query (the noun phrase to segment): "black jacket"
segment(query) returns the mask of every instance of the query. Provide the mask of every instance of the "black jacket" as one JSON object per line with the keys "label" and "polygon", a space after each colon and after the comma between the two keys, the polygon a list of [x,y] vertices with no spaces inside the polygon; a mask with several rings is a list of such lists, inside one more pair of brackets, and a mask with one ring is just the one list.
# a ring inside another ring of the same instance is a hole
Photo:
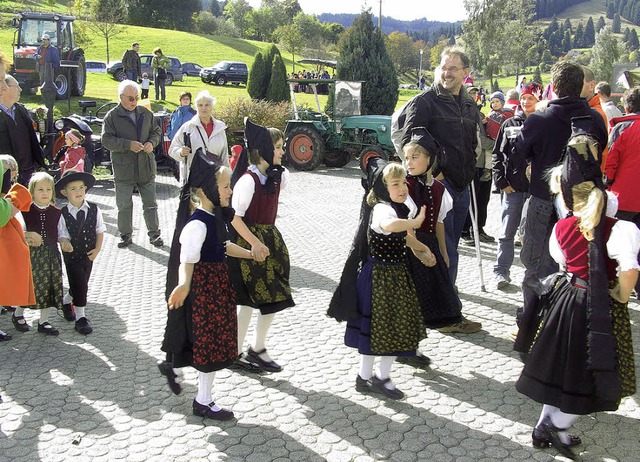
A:
{"label": "black jacket", "polygon": [[439,157],[433,173],[436,177],[441,171],[445,178],[456,190],[461,191],[469,185],[475,176],[475,152],[477,145],[477,127],[479,116],[475,103],[463,86],[460,91],[459,100],[439,84],[434,82],[432,86],[408,102],[405,112],[404,134],[401,143],[402,147],[410,140],[412,128],[424,126],[443,148],[443,154]]}
{"label": "black jacket", "polygon": [[558,165],[562,158],[566,144],[571,134],[571,118],[591,115],[593,119],[594,135],[603,149],[607,144],[607,130],[601,115],[594,109],[590,108],[586,99],[579,97],[563,97],[550,102],[548,107],[542,111],[536,111],[527,118],[516,142],[516,148],[519,154],[531,160],[531,170],[530,191],[531,195],[543,200],[552,201],[546,174],[547,170]]}
{"label": "black jacket", "polygon": [[[38,141],[31,116],[25,106],[19,103],[15,103],[14,107],[15,121],[3,111],[0,111],[0,154],[10,154],[14,156],[21,169],[27,169],[33,167],[45,167],[44,155]],[[28,138],[18,139],[17,132],[15,128],[18,123],[25,129],[21,132],[28,132]],[[20,153],[29,156],[29,159],[23,158]]]}
{"label": "black jacket", "polygon": [[502,190],[509,186],[519,192],[528,192],[529,188],[529,181],[526,176],[527,160],[515,150],[516,140],[521,130],[526,118],[523,111],[518,109],[514,116],[504,121],[498,133],[493,150],[493,176],[496,187]]}

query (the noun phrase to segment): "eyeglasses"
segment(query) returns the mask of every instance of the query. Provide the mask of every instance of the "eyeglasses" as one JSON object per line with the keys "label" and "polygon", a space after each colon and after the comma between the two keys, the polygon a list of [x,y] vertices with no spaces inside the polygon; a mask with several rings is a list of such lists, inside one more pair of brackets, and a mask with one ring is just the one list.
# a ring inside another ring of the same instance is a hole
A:
{"label": "eyeglasses", "polygon": [[120,97],[128,99],[129,103],[130,102],[138,101],[139,100],[139,96],[131,96],[123,95]]}
{"label": "eyeglasses", "polygon": [[461,67],[453,66],[451,67],[443,67],[441,68],[442,72],[452,72],[454,73],[459,71],[460,70],[468,68],[468,66]]}

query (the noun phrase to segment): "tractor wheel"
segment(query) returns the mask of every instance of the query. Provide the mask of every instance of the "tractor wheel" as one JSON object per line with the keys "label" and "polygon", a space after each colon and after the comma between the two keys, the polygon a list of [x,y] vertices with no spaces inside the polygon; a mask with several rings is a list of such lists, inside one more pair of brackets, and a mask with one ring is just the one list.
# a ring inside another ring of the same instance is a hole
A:
{"label": "tractor wheel", "polygon": [[386,159],[388,159],[387,154],[380,148],[376,146],[370,146],[364,148],[361,152],[359,158],[360,167],[362,171],[366,173],[367,162],[372,158],[379,157]]}
{"label": "tractor wheel", "polygon": [[77,54],[74,59],[79,62],[79,68],[71,70],[71,92],[72,96],[77,96],[81,97],[84,96],[86,85],[86,70],[85,57],[81,54]]}
{"label": "tractor wheel", "polygon": [[57,89],[56,99],[61,100],[67,99],[70,91],[71,91],[69,79],[67,77],[67,73],[66,69],[59,69],[56,73],[54,80],[54,84],[56,85]]}
{"label": "tractor wheel", "polygon": [[289,161],[297,170],[308,171],[313,170],[321,164],[324,158],[324,144],[321,136],[313,127],[299,126],[290,131],[286,139],[285,152]]}
{"label": "tractor wheel", "polygon": [[333,150],[325,152],[324,160],[324,164],[329,167],[339,168],[344,166],[349,163],[351,159],[351,155],[349,152],[341,150]]}

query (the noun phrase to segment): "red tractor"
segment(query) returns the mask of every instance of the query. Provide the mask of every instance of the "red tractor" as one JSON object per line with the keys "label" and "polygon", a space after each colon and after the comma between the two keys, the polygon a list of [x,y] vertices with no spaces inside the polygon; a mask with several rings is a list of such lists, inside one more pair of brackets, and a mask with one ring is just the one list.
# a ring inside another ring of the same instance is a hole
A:
{"label": "red tractor", "polygon": [[50,46],[54,46],[58,49],[62,66],[55,70],[54,81],[57,88],[57,99],[66,99],[70,94],[74,96],[84,96],[86,81],[86,69],[84,51],[75,44],[72,24],[76,17],[54,13],[23,12],[16,15],[12,23],[16,29],[13,46],[14,60],[13,74],[24,90],[34,92],[40,84],[40,79],[36,67],[36,50],[41,44],[42,35],[47,34],[50,38]]}

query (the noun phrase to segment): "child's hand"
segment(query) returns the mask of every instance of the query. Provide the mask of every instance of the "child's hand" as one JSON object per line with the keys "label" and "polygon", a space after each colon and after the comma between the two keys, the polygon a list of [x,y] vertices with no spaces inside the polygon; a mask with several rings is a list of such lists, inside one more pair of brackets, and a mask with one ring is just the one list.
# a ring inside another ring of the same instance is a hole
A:
{"label": "child's hand", "polygon": [[185,285],[177,285],[173,290],[169,297],[168,302],[168,306],[169,310],[177,309],[183,306],[185,300],[189,293],[189,287]]}
{"label": "child's hand", "polygon": [[25,232],[25,239],[28,245],[34,247],[38,247],[42,245],[42,238],[40,234],[35,232]]}
{"label": "child's hand", "polygon": [[251,252],[255,260],[259,262],[263,262],[270,254],[269,249],[263,243],[259,242],[251,246]]}
{"label": "child's hand", "polygon": [[61,240],[60,241],[61,250],[68,253],[73,252],[73,247],[70,241],[65,239]]}
{"label": "child's hand", "polygon": [[420,209],[419,213],[418,214],[414,220],[415,224],[413,227],[415,229],[421,228],[420,227],[424,221],[426,216],[426,206],[423,205]]}
{"label": "child's hand", "polygon": [[99,249],[95,248],[87,252],[87,256],[90,261],[94,261],[100,251]]}
{"label": "child's hand", "polygon": [[416,254],[418,258],[424,265],[428,267],[432,267],[436,265],[436,259],[432,252],[427,247],[426,251],[421,251]]}

